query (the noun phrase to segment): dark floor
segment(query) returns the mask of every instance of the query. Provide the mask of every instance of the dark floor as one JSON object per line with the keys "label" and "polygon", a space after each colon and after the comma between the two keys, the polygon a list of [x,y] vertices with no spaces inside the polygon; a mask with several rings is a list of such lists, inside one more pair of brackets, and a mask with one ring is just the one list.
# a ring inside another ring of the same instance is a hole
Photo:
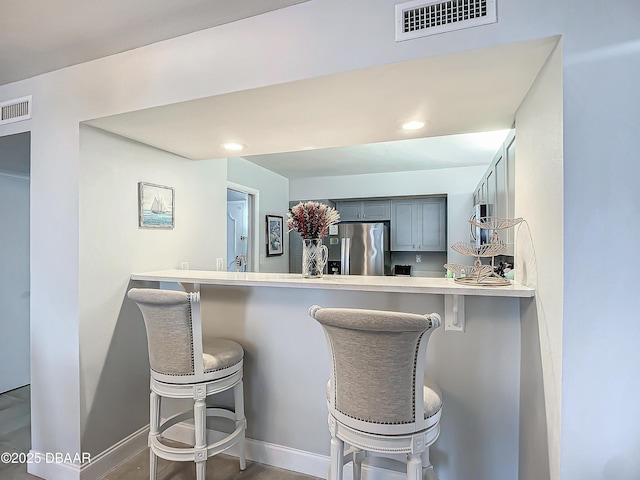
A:
{"label": "dark floor", "polygon": [[[26,386],[0,395],[0,453],[28,453],[31,444],[30,433],[30,387]],[[245,471],[240,471],[238,459],[225,455],[218,455],[207,460],[207,480],[320,480],[316,478],[249,461]],[[145,449],[105,476],[102,480],[149,480],[149,450]],[[158,480],[188,480],[195,479],[195,465],[190,462],[170,462],[159,458],[158,467]],[[0,462],[0,480],[37,480],[40,478],[27,473],[25,464]]]}

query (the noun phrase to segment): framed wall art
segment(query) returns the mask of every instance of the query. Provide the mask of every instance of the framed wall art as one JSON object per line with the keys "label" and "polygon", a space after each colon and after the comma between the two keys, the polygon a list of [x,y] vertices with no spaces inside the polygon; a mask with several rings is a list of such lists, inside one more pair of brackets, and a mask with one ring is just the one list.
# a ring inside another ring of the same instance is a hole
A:
{"label": "framed wall art", "polygon": [[284,252],[283,247],[283,216],[266,215],[266,235],[267,241],[266,256],[274,256],[283,255]]}
{"label": "framed wall art", "polygon": [[174,188],[165,186],[142,182],[138,182],[139,202],[139,228],[148,228],[173,229],[175,224],[174,211],[175,202],[174,193]]}

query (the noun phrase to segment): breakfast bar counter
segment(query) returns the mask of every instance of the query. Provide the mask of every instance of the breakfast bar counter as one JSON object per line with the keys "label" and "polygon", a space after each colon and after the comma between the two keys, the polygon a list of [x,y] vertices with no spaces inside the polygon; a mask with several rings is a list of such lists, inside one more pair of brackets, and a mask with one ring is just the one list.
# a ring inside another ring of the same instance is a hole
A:
{"label": "breakfast bar counter", "polygon": [[[132,274],[130,286],[154,288],[180,288],[200,291],[204,338],[224,337],[239,342],[245,351],[245,410],[247,418],[248,458],[326,479],[330,439],[327,423],[326,384],[329,374],[329,355],[323,330],[308,314],[310,306],[363,308],[418,313],[440,313],[444,325],[432,333],[425,360],[427,373],[442,389],[444,403],[440,437],[431,449],[431,459],[440,477],[453,479],[510,480],[518,477],[521,364],[521,310],[535,307],[535,290],[525,286],[485,287],[462,285],[445,278],[401,277],[327,276],[310,279],[297,274],[224,272],[188,270],[166,270]],[[376,479],[398,478],[371,472]]]}
{"label": "breakfast bar counter", "polygon": [[299,288],[358,291],[460,295],[503,297],[532,297],[536,293],[533,288],[516,284],[498,287],[465,285],[459,284],[450,278],[384,276],[328,275],[318,278],[304,278],[298,274],[183,270],[177,269],[143,273],[135,273],[130,277],[135,280],[157,281],[212,285],[259,286],[272,287]]}
{"label": "breakfast bar counter", "polygon": [[292,288],[370,292],[429,294],[444,295],[444,326],[446,330],[464,331],[466,319],[464,296],[528,298],[535,296],[535,289],[514,283],[506,286],[480,286],[460,284],[450,278],[346,275],[327,275],[317,278],[304,278],[299,274],[181,270],[176,269],[153,272],[132,274],[132,280],[156,281],[196,285],[216,285],[260,287]]}

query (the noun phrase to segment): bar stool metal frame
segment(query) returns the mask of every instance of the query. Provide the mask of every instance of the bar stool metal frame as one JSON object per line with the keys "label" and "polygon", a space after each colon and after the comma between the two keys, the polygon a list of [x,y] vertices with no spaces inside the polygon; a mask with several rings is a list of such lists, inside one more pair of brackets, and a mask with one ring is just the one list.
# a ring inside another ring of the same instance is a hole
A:
{"label": "bar stool metal frame", "polygon": [[[238,443],[240,470],[246,469],[245,442],[246,420],[244,414],[243,385],[243,351],[240,345],[230,340],[216,339],[211,352],[203,352],[200,300],[199,292],[188,293],[168,290],[133,288],[128,293],[128,297],[135,301],[142,313],[147,331],[151,371],[150,390],[150,429],[148,439],[150,450],[150,480],[156,480],[158,457],[173,461],[195,461],[197,480],[205,480],[207,458],[222,452]],[[162,443],[161,436],[169,428],[189,418],[194,418],[195,444],[190,448],[173,447]],[[207,420],[211,417],[223,417],[235,422],[235,430],[218,441],[208,444]],[[161,397],[184,399],[194,399],[194,409],[173,415],[161,423]],[[207,407],[206,402],[207,397],[233,388],[235,410]],[[173,349],[177,358],[190,356],[190,368],[167,368],[166,355]],[[168,338],[177,331],[176,339]],[[189,338],[184,339],[185,327]]]}
{"label": "bar stool metal frame", "polygon": [[[370,451],[383,456],[401,454],[407,454],[406,468],[408,480],[437,480],[437,475],[429,459],[429,448],[439,437],[442,408],[442,397],[438,387],[425,376],[425,361],[427,345],[431,332],[441,324],[440,316],[436,313],[426,315],[346,308],[323,308],[314,304],[308,313],[323,326],[330,352],[331,365],[330,380],[327,386],[328,420],[331,437],[331,452],[329,480],[342,480],[344,464],[353,461],[353,480],[361,479],[362,463]],[[345,443],[351,447],[345,452]]]}

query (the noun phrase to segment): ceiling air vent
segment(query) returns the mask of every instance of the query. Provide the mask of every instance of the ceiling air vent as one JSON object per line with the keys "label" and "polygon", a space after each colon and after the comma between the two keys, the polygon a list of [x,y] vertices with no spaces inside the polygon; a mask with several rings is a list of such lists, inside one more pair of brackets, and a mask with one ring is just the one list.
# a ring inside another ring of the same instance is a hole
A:
{"label": "ceiling air vent", "polygon": [[496,0],[455,0],[436,2],[430,2],[422,0],[417,0],[396,5],[396,41],[400,41],[442,33],[497,22]]}
{"label": "ceiling air vent", "polygon": [[31,118],[31,109],[32,97],[29,96],[0,103],[0,125],[25,120]]}

